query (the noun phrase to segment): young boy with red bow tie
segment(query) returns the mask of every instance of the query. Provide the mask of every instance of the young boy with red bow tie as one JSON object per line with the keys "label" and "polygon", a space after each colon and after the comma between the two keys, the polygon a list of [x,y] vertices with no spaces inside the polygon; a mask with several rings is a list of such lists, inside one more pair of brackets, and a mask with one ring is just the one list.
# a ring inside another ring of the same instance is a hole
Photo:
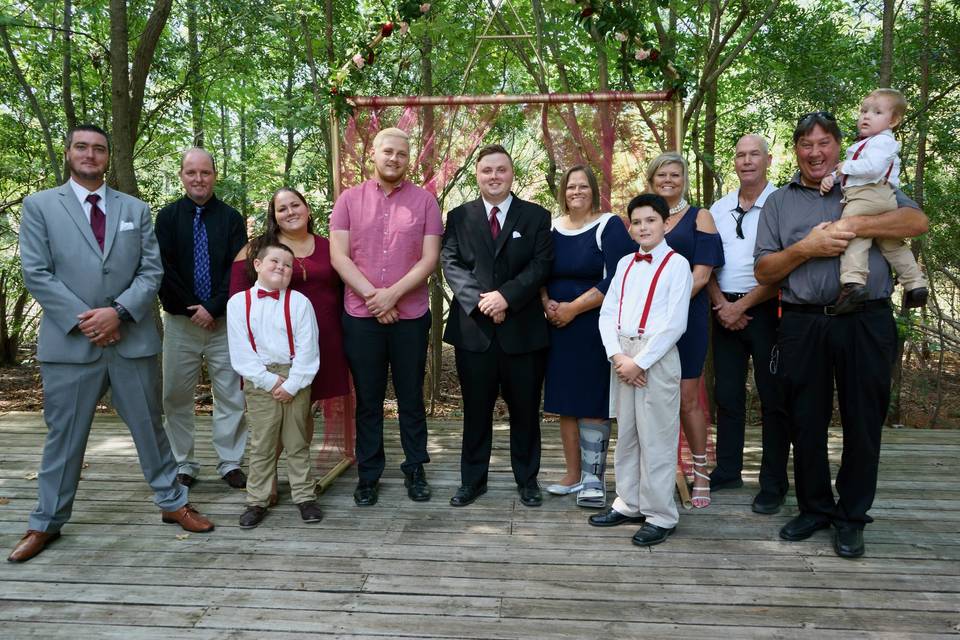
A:
{"label": "young boy with red bow tie", "polygon": [[616,500],[610,508],[589,518],[588,522],[595,526],[613,526],[626,523],[644,523],[632,538],[637,546],[657,545],[673,532],[678,521],[678,512],[673,498],[678,440],[681,368],[676,343],[686,330],[692,277],[688,261],[670,249],[664,239],[669,208],[663,197],[643,193],[629,202],[630,235],[640,246],[640,250],[621,259],[601,308],[599,322],[601,337],[612,366],[611,400],[618,423],[618,439],[615,451]]}
{"label": "young boy with red bow tie", "polygon": [[319,368],[318,327],[311,304],[305,296],[288,288],[291,279],[294,255],[291,249],[282,243],[267,241],[250,253],[257,280],[252,288],[233,294],[227,305],[228,342],[232,367],[243,377],[247,420],[250,430],[247,508],[238,521],[241,528],[255,528],[266,516],[276,465],[277,444],[281,441],[287,454],[287,466],[292,495],[304,522],[319,522],[323,514],[315,499],[315,484],[310,461],[307,422],[310,418],[310,385]]}

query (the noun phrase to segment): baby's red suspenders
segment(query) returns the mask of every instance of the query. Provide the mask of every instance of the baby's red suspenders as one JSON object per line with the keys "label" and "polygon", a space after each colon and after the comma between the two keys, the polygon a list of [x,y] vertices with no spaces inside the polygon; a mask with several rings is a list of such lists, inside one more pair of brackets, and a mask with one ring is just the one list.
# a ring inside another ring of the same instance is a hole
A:
{"label": "baby's red suspenders", "polygon": [[[859,158],[862,151],[870,140],[868,137],[855,151],[852,160],[856,160]],[[891,162],[884,176],[884,182],[888,181],[895,163]],[[847,174],[844,174],[841,183],[842,186],[845,185],[848,177]]]}

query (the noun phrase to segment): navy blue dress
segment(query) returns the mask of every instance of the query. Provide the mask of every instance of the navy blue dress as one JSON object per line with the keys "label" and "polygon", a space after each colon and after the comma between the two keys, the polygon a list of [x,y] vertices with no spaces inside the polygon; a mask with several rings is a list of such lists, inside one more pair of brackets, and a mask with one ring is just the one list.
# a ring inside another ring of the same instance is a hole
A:
{"label": "navy blue dress", "polygon": [[[671,248],[688,260],[692,269],[696,265],[722,266],[724,262],[722,242],[719,233],[707,233],[697,230],[696,222],[700,208],[691,206],[674,228],[667,233],[665,239]],[[691,299],[689,310],[687,329],[678,342],[677,346],[681,362],[681,379],[695,379],[701,375],[708,347],[708,327],[710,308],[706,286]]]}
{"label": "navy blue dress", "polygon": [[[598,307],[580,314],[562,328],[550,327],[551,345],[548,354],[544,398],[544,411],[565,416],[596,418],[607,418],[609,414],[609,392],[610,366],[600,336],[598,322],[600,311]],[[637,250],[637,245],[630,237],[621,217],[611,214],[605,214],[589,225],[574,232],[553,228],[554,260],[547,288],[549,297],[558,302],[571,302],[594,286],[605,295],[621,257]],[[597,232],[601,223],[600,244],[598,248]]]}

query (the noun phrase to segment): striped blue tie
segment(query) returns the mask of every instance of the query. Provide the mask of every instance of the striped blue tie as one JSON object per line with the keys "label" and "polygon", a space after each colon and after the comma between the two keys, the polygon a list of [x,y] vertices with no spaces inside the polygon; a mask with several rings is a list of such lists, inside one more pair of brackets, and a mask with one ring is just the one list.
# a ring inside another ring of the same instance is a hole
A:
{"label": "striped blue tie", "polygon": [[209,249],[206,228],[202,218],[203,206],[196,206],[193,220],[194,242],[194,292],[201,301],[208,301],[211,296],[211,283]]}

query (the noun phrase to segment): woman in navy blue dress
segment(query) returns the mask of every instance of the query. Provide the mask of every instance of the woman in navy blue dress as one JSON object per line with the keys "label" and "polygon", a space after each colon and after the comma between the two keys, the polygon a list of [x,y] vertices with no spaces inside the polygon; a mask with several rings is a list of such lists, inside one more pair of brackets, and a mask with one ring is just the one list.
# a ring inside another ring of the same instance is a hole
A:
{"label": "woman in navy blue dress", "polygon": [[599,213],[599,188],[594,174],[588,166],[578,165],[567,170],[560,180],[557,199],[563,215],[555,220],[552,232],[555,250],[550,278],[540,294],[551,328],[551,345],[547,362],[544,401],[544,411],[559,414],[567,473],[557,482],[546,489],[557,496],[578,492],[577,503],[582,506],[601,508],[605,505],[604,469],[610,433],[609,402],[610,365],[600,338],[598,325],[599,309],[620,258],[637,249],[621,219],[613,213]]}
{"label": "woman in navy blue dress", "polygon": [[692,268],[693,282],[687,329],[677,344],[681,362],[681,421],[694,463],[694,481],[692,500],[694,508],[704,508],[710,505],[710,485],[706,467],[707,435],[706,419],[700,405],[700,380],[707,351],[710,307],[705,286],[714,268],[724,264],[722,243],[709,210],[691,206],[685,199],[688,188],[688,174],[686,162],[678,153],[664,153],[653,160],[647,168],[646,177],[648,190],[663,197],[670,207],[670,216],[667,221],[667,233],[665,238],[670,247],[687,259]]}

